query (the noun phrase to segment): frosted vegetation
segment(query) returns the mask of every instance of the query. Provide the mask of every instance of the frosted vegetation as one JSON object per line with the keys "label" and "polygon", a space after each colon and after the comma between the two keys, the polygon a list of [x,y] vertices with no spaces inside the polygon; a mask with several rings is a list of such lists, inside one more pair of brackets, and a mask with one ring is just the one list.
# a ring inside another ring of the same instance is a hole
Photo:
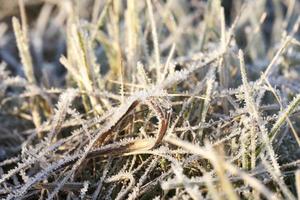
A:
{"label": "frosted vegetation", "polygon": [[62,0],[20,1],[0,1],[0,102],[0,199],[198,199],[229,200],[244,199],[299,199],[300,191],[300,33],[300,2],[296,0],[263,0],[251,1],[209,0],[205,1],[191,0],[90,0],[82,1]]}

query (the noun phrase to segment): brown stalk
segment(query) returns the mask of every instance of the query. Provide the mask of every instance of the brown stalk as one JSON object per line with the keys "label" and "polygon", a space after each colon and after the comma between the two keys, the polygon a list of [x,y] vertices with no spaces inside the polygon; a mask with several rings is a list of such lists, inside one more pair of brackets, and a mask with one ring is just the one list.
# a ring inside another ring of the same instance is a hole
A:
{"label": "brown stalk", "polygon": [[[159,144],[162,140],[168,128],[170,118],[171,114],[170,109],[165,109],[160,106],[159,107],[159,103],[156,98],[152,98],[148,100],[146,100],[146,102],[149,106],[156,114],[159,120],[159,128],[155,143],[148,149],[153,148]],[[114,129],[133,111],[141,102],[142,101],[137,100],[132,102],[132,103],[127,110],[112,127],[99,138],[97,144],[98,146],[102,145],[105,140],[109,134],[111,134]],[[118,147],[114,150],[121,150],[121,152],[126,151],[131,149],[129,147],[133,145],[134,144],[128,144],[128,149],[126,150],[125,146],[120,149],[119,148],[121,147]],[[115,152],[112,148],[110,152]],[[95,153],[92,154],[95,155]]]}

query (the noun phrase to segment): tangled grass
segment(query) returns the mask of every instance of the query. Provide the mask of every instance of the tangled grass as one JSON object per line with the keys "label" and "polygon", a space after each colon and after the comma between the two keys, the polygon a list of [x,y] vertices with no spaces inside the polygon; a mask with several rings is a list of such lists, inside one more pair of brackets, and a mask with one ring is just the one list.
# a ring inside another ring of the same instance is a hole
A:
{"label": "tangled grass", "polygon": [[148,0],[144,1],[132,0],[88,0],[84,1],[66,0],[20,1],[1,1],[0,16],[0,198],[7,199],[240,199],[298,199],[300,194],[300,141],[299,137],[300,125],[300,3],[296,0],[221,1],[217,0],[200,1],[194,0]]}

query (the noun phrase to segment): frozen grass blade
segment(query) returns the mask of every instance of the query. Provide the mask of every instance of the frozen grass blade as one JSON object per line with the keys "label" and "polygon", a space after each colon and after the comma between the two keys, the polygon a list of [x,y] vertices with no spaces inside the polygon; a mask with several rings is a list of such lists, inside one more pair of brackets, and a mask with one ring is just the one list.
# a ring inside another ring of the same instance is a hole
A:
{"label": "frozen grass blade", "polygon": [[15,36],[17,41],[17,45],[19,50],[20,58],[21,56],[21,61],[24,67],[24,70],[26,77],[30,83],[32,83],[36,84],[37,82],[34,74],[34,70],[30,53],[29,48],[28,39],[26,36],[28,35],[21,30],[21,26],[18,19],[14,17],[12,20],[13,28],[14,28]]}
{"label": "frozen grass blade", "polygon": [[276,122],[273,126],[270,132],[270,137],[271,143],[276,138],[276,134],[277,136],[279,130],[285,122],[286,120],[294,111],[299,106],[300,102],[300,95],[298,94],[288,106],[279,116],[279,117]]}
{"label": "frozen grass blade", "polygon": [[157,83],[160,82],[161,78],[161,69],[160,56],[159,43],[158,38],[156,25],[154,17],[152,4],[151,0],[147,0],[147,6],[150,22],[151,26],[152,40],[154,47],[154,48],[155,66],[157,79]]}

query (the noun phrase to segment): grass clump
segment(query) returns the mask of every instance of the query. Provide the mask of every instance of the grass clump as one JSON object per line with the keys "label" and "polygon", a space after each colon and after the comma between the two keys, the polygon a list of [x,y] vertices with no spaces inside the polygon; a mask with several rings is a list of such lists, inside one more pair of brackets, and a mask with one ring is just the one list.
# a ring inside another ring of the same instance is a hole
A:
{"label": "grass clump", "polygon": [[228,0],[188,1],[173,0],[163,1],[112,0],[64,1],[26,1],[10,2],[10,12],[0,12],[0,199],[9,199],[215,199],[298,199],[300,190],[299,160],[300,156],[299,121],[300,87],[300,50],[299,43],[300,5],[298,1],[232,1]]}

